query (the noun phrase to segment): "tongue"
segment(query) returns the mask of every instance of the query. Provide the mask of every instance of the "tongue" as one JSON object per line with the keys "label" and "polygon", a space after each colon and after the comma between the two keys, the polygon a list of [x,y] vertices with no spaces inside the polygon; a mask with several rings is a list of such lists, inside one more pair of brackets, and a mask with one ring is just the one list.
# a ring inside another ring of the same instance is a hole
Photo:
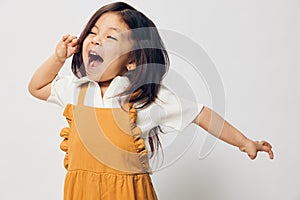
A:
{"label": "tongue", "polygon": [[89,59],[90,66],[95,67],[101,64],[103,61],[101,58],[102,57],[91,55],[90,54]]}
{"label": "tongue", "polygon": [[96,67],[102,64],[102,61],[98,60],[92,60],[90,63],[91,68],[92,67]]}

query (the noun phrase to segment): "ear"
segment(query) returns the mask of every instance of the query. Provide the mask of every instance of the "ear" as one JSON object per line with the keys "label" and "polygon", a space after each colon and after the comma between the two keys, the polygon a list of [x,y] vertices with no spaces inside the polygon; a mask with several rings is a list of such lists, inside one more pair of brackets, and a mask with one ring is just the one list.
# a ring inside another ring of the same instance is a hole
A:
{"label": "ear", "polygon": [[132,61],[133,62],[128,63],[126,66],[127,70],[132,70],[136,68],[136,63]]}

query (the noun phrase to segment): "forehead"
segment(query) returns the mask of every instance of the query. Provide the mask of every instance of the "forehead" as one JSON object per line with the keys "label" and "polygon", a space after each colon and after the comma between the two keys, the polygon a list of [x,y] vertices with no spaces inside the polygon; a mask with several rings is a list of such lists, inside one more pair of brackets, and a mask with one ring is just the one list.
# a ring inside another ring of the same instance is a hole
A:
{"label": "forehead", "polygon": [[97,28],[103,31],[112,30],[120,33],[123,32],[128,31],[129,29],[128,25],[127,25],[119,14],[114,12],[107,12],[109,13],[104,13],[104,14],[100,16],[94,25]]}

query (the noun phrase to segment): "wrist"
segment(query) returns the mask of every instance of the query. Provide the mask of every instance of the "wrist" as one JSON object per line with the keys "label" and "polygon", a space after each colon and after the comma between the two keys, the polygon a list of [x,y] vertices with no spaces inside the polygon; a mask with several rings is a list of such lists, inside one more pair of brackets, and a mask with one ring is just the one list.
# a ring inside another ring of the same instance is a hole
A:
{"label": "wrist", "polygon": [[241,149],[241,150],[246,148],[248,146],[250,146],[248,145],[252,143],[255,142],[250,139],[246,137],[244,138],[243,139],[240,144],[239,149]]}
{"label": "wrist", "polygon": [[52,56],[55,62],[62,64],[64,64],[66,60],[65,58],[60,58],[60,57],[56,55],[56,54],[55,52]]}

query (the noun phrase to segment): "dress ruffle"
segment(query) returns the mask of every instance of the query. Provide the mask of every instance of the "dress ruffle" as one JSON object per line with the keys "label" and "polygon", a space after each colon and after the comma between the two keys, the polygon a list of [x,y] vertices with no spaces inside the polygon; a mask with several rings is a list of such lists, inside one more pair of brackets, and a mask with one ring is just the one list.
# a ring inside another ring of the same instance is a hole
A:
{"label": "dress ruffle", "polygon": [[69,127],[65,127],[60,131],[60,135],[63,139],[63,140],[60,144],[60,149],[65,152],[66,152],[64,159],[64,165],[65,169],[68,169],[69,157],[68,158],[69,141],[69,137],[71,132],[70,128],[72,121],[72,113],[70,111],[71,106],[72,105],[68,104],[65,109],[63,113],[63,114],[66,118],[69,125]]}
{"label": "dress ruffle", "polygon": [[144,141],[142,137],[141,139],[142,130],[136,125],[137,113],[134,104],[129,104],[130,122],[131,132],[138,156],[141,163],[145,171],[151,173],[148,156],[148,152],[146,148],[145,142]]}

